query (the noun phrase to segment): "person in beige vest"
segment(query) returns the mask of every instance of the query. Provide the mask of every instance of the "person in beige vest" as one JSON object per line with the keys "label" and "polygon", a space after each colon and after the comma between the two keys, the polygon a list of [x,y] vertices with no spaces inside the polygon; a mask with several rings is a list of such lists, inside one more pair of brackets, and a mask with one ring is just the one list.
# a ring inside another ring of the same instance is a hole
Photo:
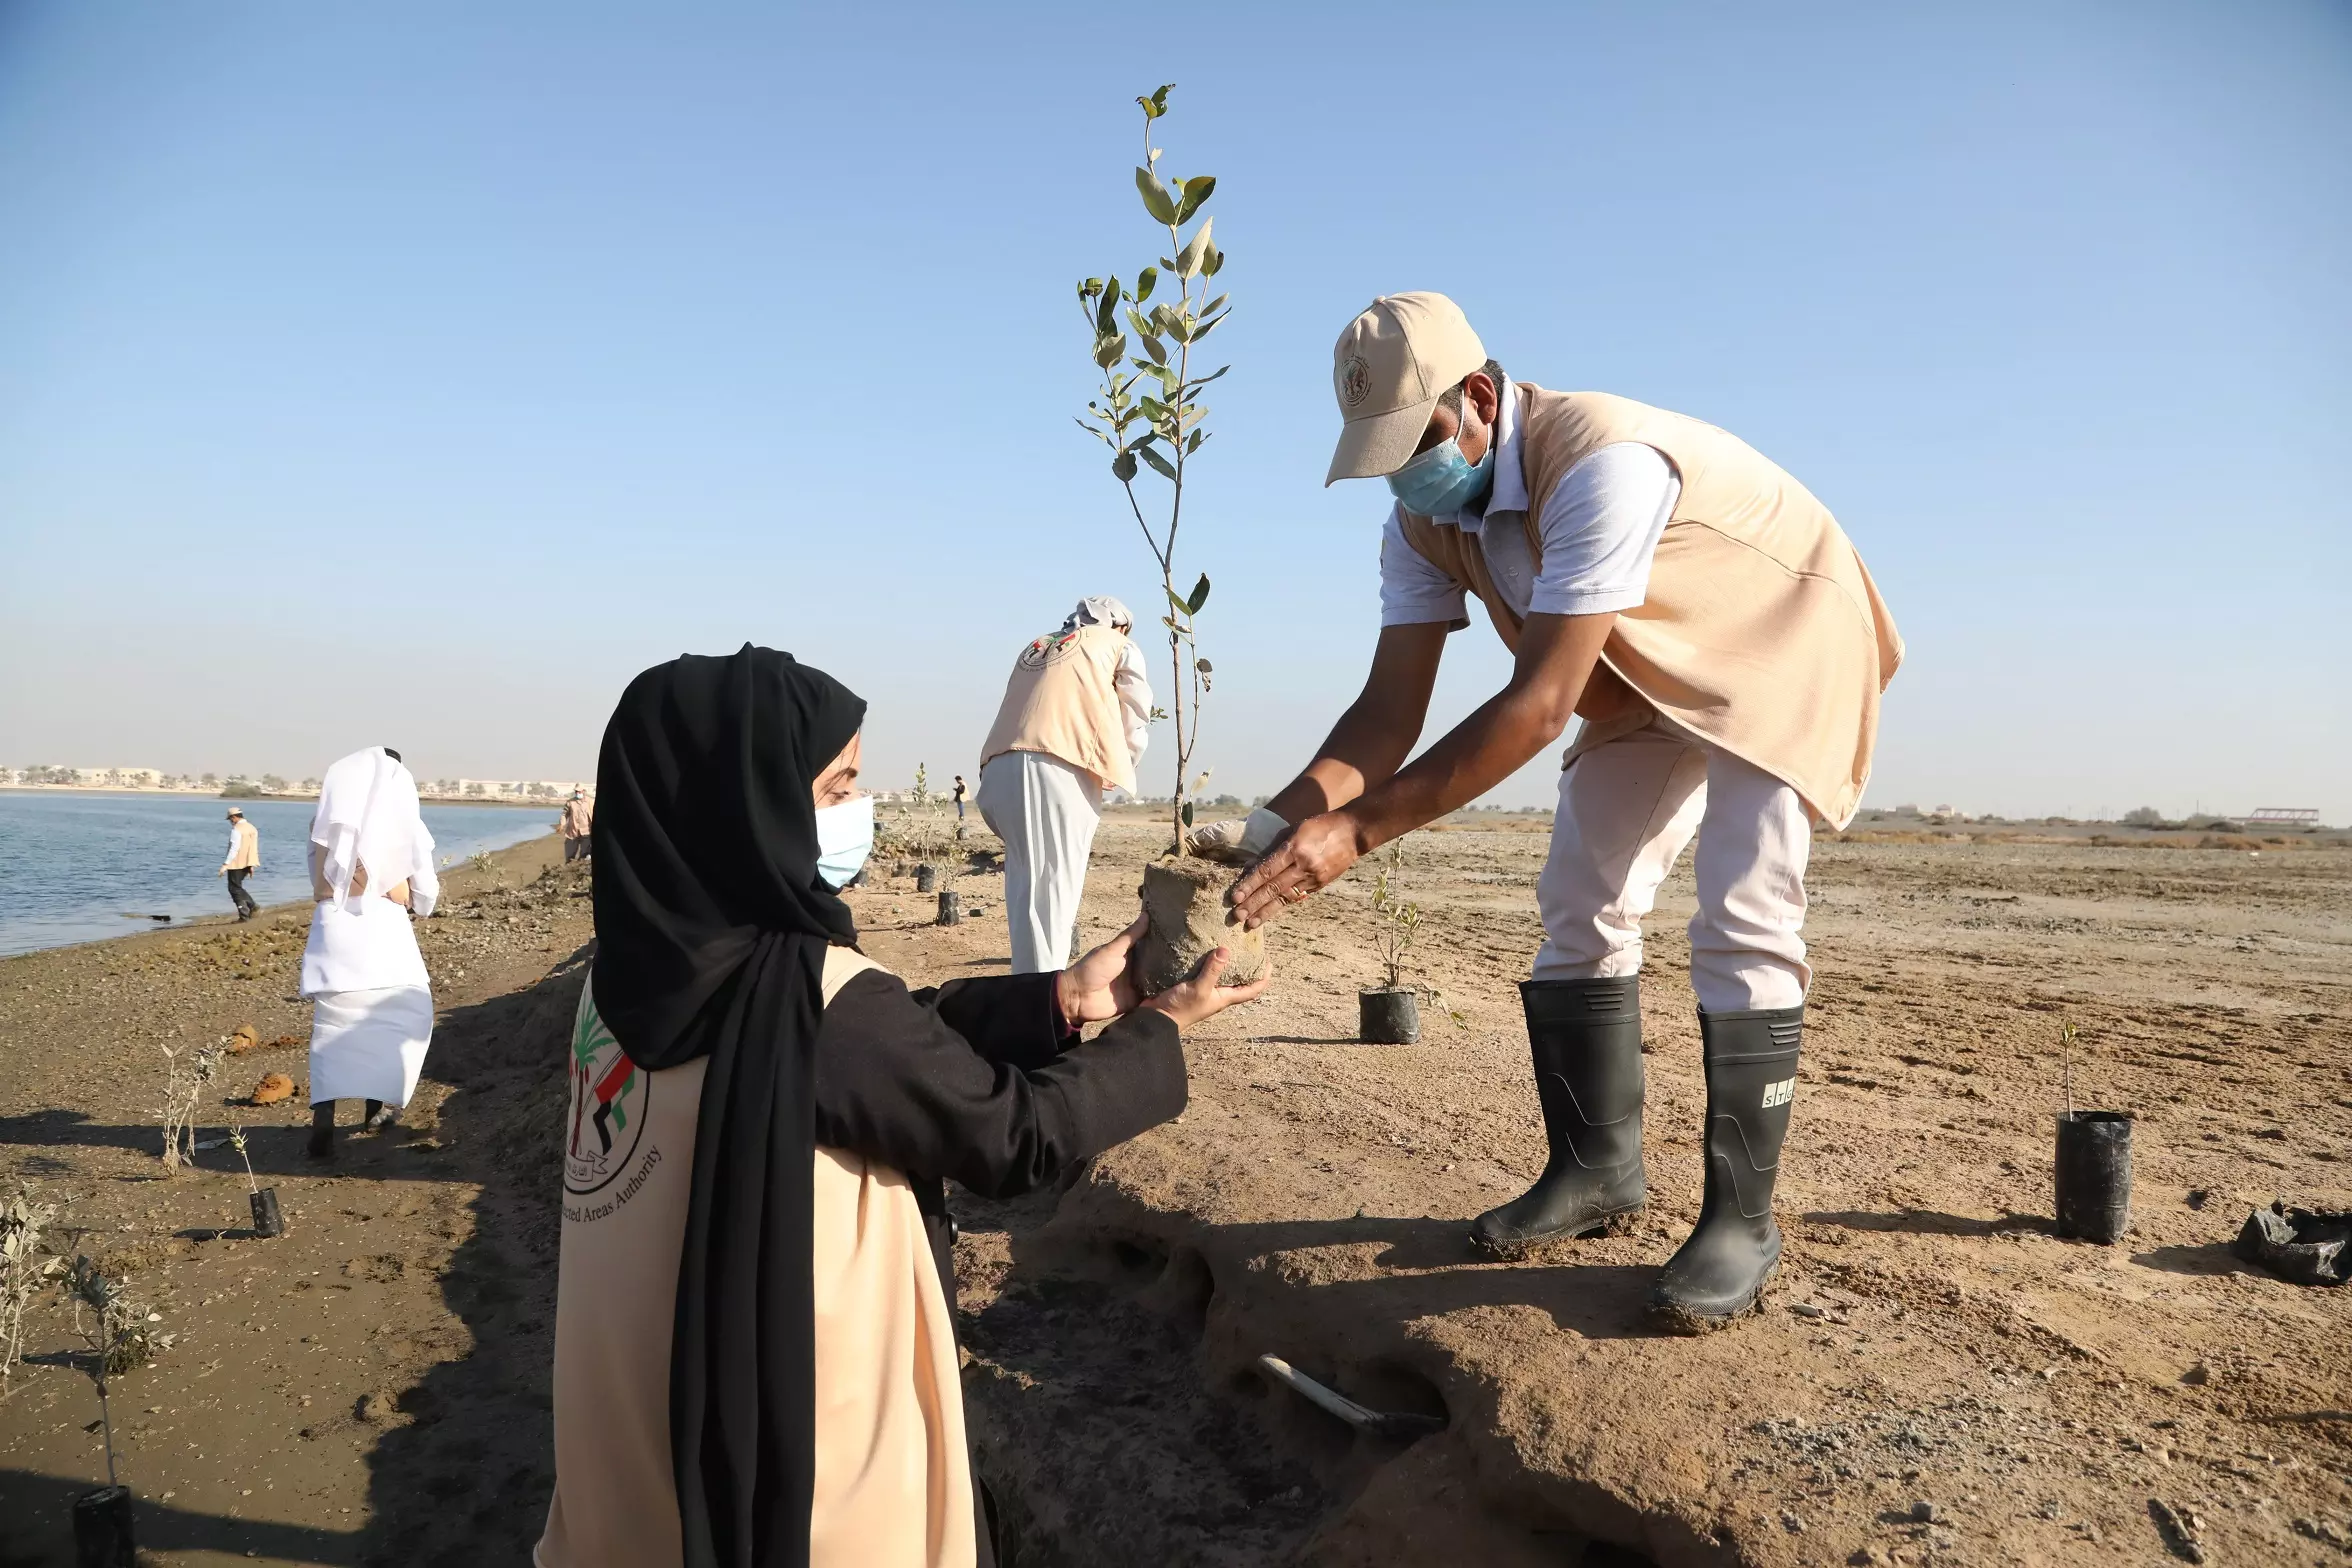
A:
{"label": "person in beige vest", "polygon": [[1188,1091],[1180,1030],[1264,988],[1218,989],[1219,954],[1160,997],[1138,996],[1126,960],[1142,921],[1063,973],[965,978],[916,991],[860,953],[851,912],[839,897],[872,843],[872,800],[857,789],[865,702],[831,677],[776,651],[748,646],[727,658],[684,657],[641,673],[616,706],[600,752],[595,957],[574,1016],[563,1140],[563,1193],[552,1376],[556,1481],[535,1568],[988,1568],[996,1559],[961,1402],[947,1180],[992,1197],[1049,1187],[1084,1159],[1182,1112]]}
{"label": "person in beige vest", "polygon": [[232,806],[226,812],[230,835],[226,856],[217,874],[224,876],[239,921],[250,919],[258,910],[258,905],[246,888],[245,883],[259,867],[258,832],[238,807]]}
{"label": "person in beige vest", "polygon": [[574,788],[559,815],[558,829],[563,841],[563,858],[566,864],[590,857],[592,847],[593,804],[582,789]]}
{"label": "person in beige vest", "polygon": [[1083,598],[1057,632],[1032,640],[1019,655],[983,750],[977,802],[983,818],[1006,845],[1006,909],[1014,974],[1058,970],[1067,959],[1091,847],[1107,790],[1134,790],[1136,766],[1148,742],[1151,695],[1140,651],[1131,639],[1131,612],[1115,597]]}
{"label": "person in beige vest", "polygon": [[[1754,449],[1711,424],[1604,393],[1550,391],[1506,377],[1451,300],[1431,292],[1381,297],[1351,323],[1335,347],[1334,386],[1345,423],[1327,481],[1385,475],[1395,499],[1381,543],[1382,629],[1367,683],[1304,772],[1245,826],[1241,849],[1264,856],[1234,890],[1234,919],[1253,926],[1327,885],[1370,849],[1472,802],[1584,719],[1566,757],[1549,857],[1537,887],[1546,940],[1521,991],[1551,1159],[1530,1192],[1476,1219],[1471,1239],[1494,1257],[1624,1224],[1645,1205],[1639,997],[1642,922],[1666,873],[1695,834],[1698,912],[1688,928],[1708,1087],[1705,1192],[1699,1222],[1656,1281],[1650,1305],[1672,1328],[1718,1327],[1753,1307],[1781,1252],[1770,1199],[1790,1115],[1809,970],[1801,934],[1812,823],[1850,821],[1868,779],[1881,694],[1903,655],[1895,625],[1852,544],[1817,497]],[[1448,633],[1467,625],[1466,598],[1477,597],[1515,661],[1507,686],[1410,764]]]}

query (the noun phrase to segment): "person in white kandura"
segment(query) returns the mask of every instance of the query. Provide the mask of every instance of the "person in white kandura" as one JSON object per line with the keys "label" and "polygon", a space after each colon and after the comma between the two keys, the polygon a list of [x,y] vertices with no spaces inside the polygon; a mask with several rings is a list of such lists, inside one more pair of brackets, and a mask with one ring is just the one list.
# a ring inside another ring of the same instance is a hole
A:
{"label": "person in white kandura", "polygon": [[[1565,760],[1549,857],[1536,893],[1546,937],[1522,994],[1551,1161],[1528,1193],[1477,1218],[1470,1239],[1494,1257],[1624,1224],[1647,1202],[1641,1144],[1640,927],[1668,870],[1694,836],[1697,913],[1688,930],[1708,1089],[1705,1194],[1697,1225],[1659,1276],[1650,1305],[1671,1328],[1711,1329],[1753,1308],[1781,1253],[1770,1202],[1792,1097],[1810,970],[1800,932],[1813,819],[1844,825],[1868,778],[1882,691],[1903,655],[1901,639],[1856,550],[1821,501],[1750,446],[1702,421],[1604,393],[1552,391],[1510,380],[1443,294],[1409,293],[1375,299],[1335,345],[1334,386],[1344,425],[1327,481],[1384,475],[1393,496],[1380,547],[1381,632],[1367,683],[1304,772],[1244,825],[1218,825],[1257,866],[1233,889],[1234,919],[1252,926],[1327,885],[1370,849],[1472,802],[1555,741],[1573,715],[1585,721]],[[1478,596],[1516,663],[1504,689],[1411,763],[1448,633],[1467,625],[1466,597]]]}
{"label": "person in white kandura", "polygon": [[1148,743],[1152,699],[1141,652],[1131,639],[1132,617],[1124,603],[1107,596],[1083,598],[1058,631],[1035,639],[1022,649],[982,755],[977,801],[982,817],[1006,845],[1006,911],[1011,937],[1011,973],[1059,971],[1067,962],[1088,859],[1107,790],[1134,790],[1136,766]]}
{"label": "person in white kandura", "polygon": [[310,1046],[310,1090],[313,1110],[312,1157],[332,1157],[337,1099],[364,1099],[364,1126],[372,1131],[389,1125],[412,1098],[431,1039],[435,1014],[426,970],[410,921],[431,914],[439,896],[432,838],[422,819],[415,780],[395,750],[371,747],[342,758],[326,771],[310,833],[310,869],[316,907],[302,963],[301,994],[315,1004]]}

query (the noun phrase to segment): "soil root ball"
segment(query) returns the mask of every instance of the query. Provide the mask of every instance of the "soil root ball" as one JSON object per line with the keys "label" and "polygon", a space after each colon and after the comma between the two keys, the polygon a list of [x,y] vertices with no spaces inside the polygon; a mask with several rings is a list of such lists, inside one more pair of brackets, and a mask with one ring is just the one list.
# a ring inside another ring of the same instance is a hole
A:
{"label": "soil root ball", "polygon": [[1158,861],[1146,866],[1141,893],[1149,928],[1139,948],[1140,971],[1146,991],[1154,995],[1185,979],[1205,954],[1223,946],[1231,955],[1220,982],[1225,987],[1252,983],[1266,972],[1265,930],[1247,931],[1226,921],[1225,887],[1234,879],[1231,870],[1193,858]]}

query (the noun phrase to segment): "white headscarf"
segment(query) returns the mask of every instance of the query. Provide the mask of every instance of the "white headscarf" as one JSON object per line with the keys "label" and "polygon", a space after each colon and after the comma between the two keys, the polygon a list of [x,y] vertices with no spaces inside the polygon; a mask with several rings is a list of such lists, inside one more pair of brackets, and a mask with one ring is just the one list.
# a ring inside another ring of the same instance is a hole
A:
{"label": "white headscarf", "polygon": [[1127,607],[1119,599],[1109,596],[1090,596],[1080,600],[1065,624],[1065,630],[1073,630],[1081,626],[1092,624],[1104,624],[1124,632],[1132,631],[1133,619]]}
{"label": "white headscarf", "polygon": [[433,870],[433,839],[423,823],[415,780],[407,767],[380,747],[369,747],[338,760],[326,770],[309,837],[325,851],[323,873],[337,908],[349,910],[354,870],[364,864],[370,888],[381,891],[404,881],[424,884],[424,892],[437,891]]}

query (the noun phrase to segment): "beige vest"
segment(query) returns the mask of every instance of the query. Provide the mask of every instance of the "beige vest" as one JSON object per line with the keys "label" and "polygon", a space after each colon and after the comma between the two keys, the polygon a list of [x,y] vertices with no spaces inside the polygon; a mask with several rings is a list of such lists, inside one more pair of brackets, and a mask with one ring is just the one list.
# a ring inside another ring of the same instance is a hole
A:
{"label": "beige vest", "polygon": [[[539,1568],[677,1568],[682,1555],[668,1422],[673,1321],[705,1061],[650,1073],[633,1068],[604,1026],[584,985],[572,1039],[554,1361],[555,1492],[534,1559]],[[969,1568],[976,1560],[974,1512],[952,1323],[916,1198],[903,1173],[822,1147],[814,1155],[815,1479],[810,1528],[810,1568]],[[826,1000],[871,963],[849,949],[831,949],[822,978]]]}
{"label": "beige vest", "polygon": [[[1553,489],[1576,463],[1603,446],[1628,441],[1651,445],[1676,468],[1681,493],[1655,553],[1645,604],[1620,613],[1577,711],[1586,721],[1565,760],[1647,725],[1656,712],[1790,784],[1814,813],[1840,828],[1852,819],[1869,776],[1882,692],[1903,657],[1903,642],[1860,557],[1829,511],[1793,477],[1735,437],[1701,421],[1605,393],[1556,393],[1519,382],[1522,464],[1529,501],[1526,523],[1531,559],[1541,568],[1540,515]],[[1494,586],[1476,537],[1406,512],[1402,530],[1413,549],[1481,599],[1505,644],[1516,650],[1521,623]]]}
{"label": "beige vest", "polygon": [[1016,750],[1042,752],[1093,774],[1102,785],[1134,791],[1135,779],[1114,679],[1127,634],[1106,625],[1095,624],[1034,639],[1019,655],[996,720],[983,747],[982,767],[997,756]]}
{"label": "beige vest", "polygon": [[225,865],[225,869],[259,869],[258,831],[250,821],[240,819],[233,829],[234,848]]}

